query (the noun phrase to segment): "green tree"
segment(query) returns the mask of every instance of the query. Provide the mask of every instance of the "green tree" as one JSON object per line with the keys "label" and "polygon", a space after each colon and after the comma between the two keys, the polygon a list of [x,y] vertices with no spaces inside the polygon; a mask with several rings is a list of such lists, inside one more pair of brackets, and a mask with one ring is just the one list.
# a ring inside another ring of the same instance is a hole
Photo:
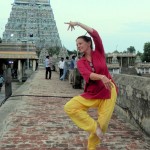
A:
{"label": "green tree", "polygon": [[41,50],[41,49],[37,47],[36,48],[36,53],[39,58]]}
{"label": "green tree", "polygon": [[73,54],[77,54],[77,51],[76,50],[72,51],[67,50],[69,56]]}
{"label": "green tree", "polygon": [[56,46],[48,48],[48,51],[49,55],[53,55],[52,56],[56,54],[58,56],[61,48],[59,46]]}
{"label": "green tree", "polygon": [[150,62],[150,42],[148,42],[144,44],[144,50],[143,57],[143,61]]}
{"label": "green tree", "polygon": [[118,50],[116,50],[112,53],[119,53]]}
{"label": "green tree", "polygon": [[138,51],[137,53],[137,57],[138,55],[141,59],[142,61],[143,59],[143,53],[142,53]]}
{"label": "green tree", "polygon": [[129,46],[131,47],[127,48],[127,52],[130,53],[135,53],[136,51],[134,47],[135,46]]}

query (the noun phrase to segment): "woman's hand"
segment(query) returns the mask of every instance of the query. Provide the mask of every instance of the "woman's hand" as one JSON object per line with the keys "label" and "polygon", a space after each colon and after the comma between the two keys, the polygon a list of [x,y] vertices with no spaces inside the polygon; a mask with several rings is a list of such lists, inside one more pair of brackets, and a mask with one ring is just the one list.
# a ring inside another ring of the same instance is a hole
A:
{"label": "woman's hand", "polygon": [[75,30],[75,26],[78,26],[90,33],[94,32],[93,31],[93,28],[90,27],[82,23],[78,22],[74,22],[70,21],[71,22],[66,22],[64,23],[69,25],[68,30],[70,29],[72,30],[70,31]]}
{"label": "woman's hand", "polygon": [[101,80],[105,86],[106,89],[111,90],[111,89],[113,86],[113,85],[110,79],[109,79],[104,75],[101,79]]}
{"label": "woman's hand", "polygon": [[71,28],[71,31],[76,29],[73,27],[78,26],[78,22],[74,22],[70,21],[71,22],[66,22],[64,23],[69,25],[68,30]]}

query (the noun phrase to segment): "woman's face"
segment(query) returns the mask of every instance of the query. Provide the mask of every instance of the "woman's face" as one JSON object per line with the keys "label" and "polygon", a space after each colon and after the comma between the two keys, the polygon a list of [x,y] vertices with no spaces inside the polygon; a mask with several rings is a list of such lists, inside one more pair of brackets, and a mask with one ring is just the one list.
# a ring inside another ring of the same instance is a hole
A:
{"label": "woman's face", "polygon": [[89,47],[91,50],[90,45],[92,43],[88,42],[87,42],[83,39],[82,38],[78,38],[76,41],[77,49],[80,51],[78,52],[85,53],[88,49],[89,51]]}

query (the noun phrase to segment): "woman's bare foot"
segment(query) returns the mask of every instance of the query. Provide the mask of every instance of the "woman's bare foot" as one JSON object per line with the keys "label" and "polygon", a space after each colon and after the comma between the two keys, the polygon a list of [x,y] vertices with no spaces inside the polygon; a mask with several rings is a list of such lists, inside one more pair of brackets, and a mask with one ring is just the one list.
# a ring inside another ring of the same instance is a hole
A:
{"label": "woman's bare foot", "polygon": [[99,140],[100,138],[102,142],[102,140],[104,135],[102,131],[99,126],[97,126],[96,133],[96,134],[99,138]]}

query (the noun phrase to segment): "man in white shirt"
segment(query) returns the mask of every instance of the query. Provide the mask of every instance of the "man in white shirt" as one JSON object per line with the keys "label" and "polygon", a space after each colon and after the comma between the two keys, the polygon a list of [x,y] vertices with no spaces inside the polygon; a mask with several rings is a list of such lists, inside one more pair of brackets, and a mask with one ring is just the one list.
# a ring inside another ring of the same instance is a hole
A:
{"label": "man in white shirt", "polygon": [[45,64],[46,71],[45,74],[45,79],[48,79],[48,73],[49,75],[49,79],[51,79],[51,62],[48,55],[47,57],[46,55]]}
{"label": "man in white shirt", "polygon": [[64,58],[62,56],[61,59],[58,64],[60,76],[59,74],[60,78],[63,74],[64,64]]}
{"label": "man in white shirt", "polygon": [[63,75],[60,77],[61,78],[59,79],[64,81],[68,73],[69,67],[69,57],[67,56],[64,62]]}

